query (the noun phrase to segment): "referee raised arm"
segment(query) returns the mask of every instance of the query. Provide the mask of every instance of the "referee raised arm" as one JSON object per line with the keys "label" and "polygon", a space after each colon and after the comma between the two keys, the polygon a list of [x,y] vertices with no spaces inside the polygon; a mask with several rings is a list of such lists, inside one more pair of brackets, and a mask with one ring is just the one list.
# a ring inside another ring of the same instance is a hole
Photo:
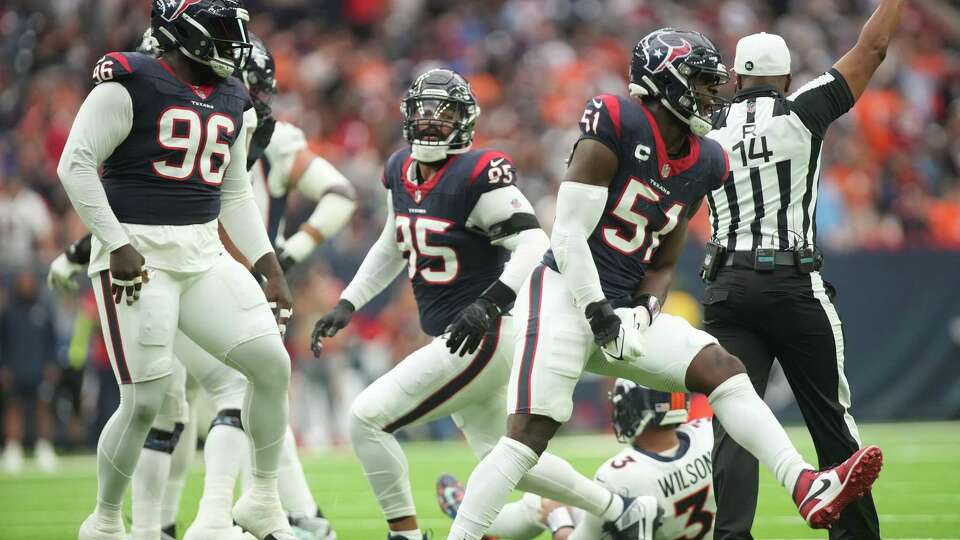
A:
{"label": "referee raised arm", "polygon": [[[738,92],[729,108],[716,119],[715,128],[708,136],[720,142],[729,154],[731,173],[723,187],[707,195],[713,232],[702,271],[708,284],[704,297],[706,330],[718,338],[722,346],[742,360],[758,393],[763,396],[773,361],[778,359],[798,402],[816,448],[821,468],[846,460],[860,445],[858,430],[849,412],[850,391],[844,372],[844,340],[840,320],[832,301],[836,291],[819,274],[823,259],[816,245],[815,212],[821,165],[821,148],[827,127],[854,105],[883,59],[902,12],[904,0],[883,0],[864,26],[856,45],[824,74],[787,96],[791,85],[789,49],[781,36],[762,33],[744,37],[737,45],[735,63]],[[731,440],[715,421],[714,473],[717,507],[715,539],[749,539],[758,497],[758,461]],[[874,502],[869,494],[848,507],[830,533],[831,539],[880,539],[879,524]]]}

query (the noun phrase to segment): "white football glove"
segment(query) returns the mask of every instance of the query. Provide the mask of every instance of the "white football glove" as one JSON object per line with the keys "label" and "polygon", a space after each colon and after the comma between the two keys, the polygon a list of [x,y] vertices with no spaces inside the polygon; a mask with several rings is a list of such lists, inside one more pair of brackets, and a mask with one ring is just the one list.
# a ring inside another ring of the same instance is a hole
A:
{"label": "white football glove", "polygon": [[51,263],[47,278],[48,287],[52,290],[60,292],[72,292],[77,290],[78,284],[74,278],[84,270],[84,265],[71,262],[67,259],[66,254],[62,253]]}
{"label": "white football glove", "polygon": [[620,332],[618,337],[600,348],[608,359],[616,361],[628,361],[641,358],[645,351],[645,338],[644,333],[650,324],[649,312],[643,307],[630,308],[621,306],[613,311],[621,320]]}

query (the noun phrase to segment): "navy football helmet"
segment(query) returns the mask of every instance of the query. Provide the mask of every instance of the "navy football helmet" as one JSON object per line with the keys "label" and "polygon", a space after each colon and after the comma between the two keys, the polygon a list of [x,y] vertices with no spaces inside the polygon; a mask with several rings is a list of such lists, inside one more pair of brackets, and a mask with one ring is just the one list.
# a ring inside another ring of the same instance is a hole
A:
{"label": "navy football helmet", "polygon": [[277,93],[277,84],[275,76],[276,67],[273,55],[260,38],[251,33],[249,37],[252,49],[249,57],[243,65],[240,77],[249,90],[252,97],[256,100],[268,101],[269,97]]}
{"label": "navy football helmet", "polygon": [[480,108],[469,84],[462,76],[449,69],[432,69],[419,76],[409,88],[401,103],[404,137],[412,148],[412,155],[417,161],[428,163],[444,160],[449,154],[457,154],[467,152],[472,144],[477,120],[480,114]]}
{"label": "navy football helmet", "polygon": [[702,137],[712,129],[710,118],[712,111],[723,102],[715,95],[697,91],[697,83],[711,88],[725,84],[730,78],[717,47],[706,37],[698,32],[668,28],[663,28],[650,33],[638,42],[633,51],[630,67],[630,82],[629,87],[631,95],[647,99],[656,99],[681,120],[689,125],[692,132]]}
{"label": "navy football helmet", "polygon": [[157,42],[157,47],[163,51],[176,49],[193,61],[209,66],[216,75],[225,79],[245,65],[251,50],[247,27],[250,15],[239,0],[154,0],[151,16],[152,36]]}
{"label": "navy football helmet", "polygon": [[610,401],[613,406],[612,417],[613,428],[618,440],[624,443],[629,441],[639,434],[649,425],[667,426],[681,424],[688,421],[689,395],[682,392],[664,392],[645,388],[627,379],[617,379],[614,388],[609,394]]}

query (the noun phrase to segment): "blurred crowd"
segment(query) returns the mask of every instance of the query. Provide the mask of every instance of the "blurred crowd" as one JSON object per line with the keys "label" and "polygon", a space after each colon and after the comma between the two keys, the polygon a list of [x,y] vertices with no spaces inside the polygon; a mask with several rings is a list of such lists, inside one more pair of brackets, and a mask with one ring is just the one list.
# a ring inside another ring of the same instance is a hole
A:
{"label": "blurred crowd", "polygon": [[[584,102],[598,92],[624,93],[630,49],[643,34],[662,25],[701,30],[718,44],[729,66],[738,37],[761,30],[783,34],[791,47],[796,88],[830,67],[855,42],[873,0],[247,0],[253,31],[264,39],[277,59],[280,94],[274,100],[275,115],[304,129],[314,150],[340,168],[359,190],[361,206],[351,224],[290,277],[296,287],[297,319],[288,342],[298,367],[292,391],[294,421],[307,444],[324,445],[342,438],[342,412],[356,391],[425,340],[412,320],[416,311],[408,286],[400,283],[362,313],[350,332],[326,345],[323,362],[312,359],[305,339],[315,318],[334,302],[382,226],[383,198],[377,181],[384,158],[400,145],[399,97],[415,75],[439,64],[457,69],[470,80],[482,106],[476,144],[504,149],[514,157],[526,192],[544,224],[552,223],[553,198]],[[14,323],[22,313],[35,314],[29,329],[2,327],[0,337],[0,386],[4,400],[6,439],[23,438],[20,416],[37,415],[28,438],[82,446],[95,440],[101,410],[116,399],[96,320],[87,296],[50,298],[41,283],[48,263],[65,245],[85,234],[54,172],[76,110],[91,86],[90,71],[102,53],[134,49],[150,20],[148,0],[7,0],[0,5],[0,306]],[[960,9],[950,1],[912,2],[884,65],[852,113],[837,122],[828,133],[817,216],[820,245],[829,250],[960,249]],[[295,228],[312,209],[294,196],[286,223]],[[698,216],[691,242],[700,244],[710,232],[706,218]],[[449,426],[431,426],[437,436],[449,432]],[[586,424],[602,422],[586,414]],[[41,408],[54,413],[48,422]]]}

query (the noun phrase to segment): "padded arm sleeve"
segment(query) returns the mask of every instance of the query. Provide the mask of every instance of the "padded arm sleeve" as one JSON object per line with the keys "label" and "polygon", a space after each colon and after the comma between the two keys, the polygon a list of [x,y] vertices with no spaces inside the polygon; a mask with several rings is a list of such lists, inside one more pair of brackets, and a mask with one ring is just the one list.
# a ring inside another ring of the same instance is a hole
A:
{"label": "padded arm sleeve", "polygon": [[517,293],[525,280],[549,247],[549,239],[537,223],[532,206],[519,189],[513,185],[482,193],[467,220],[468,227],[478,228],[491,237],[491,244],[498,245],[510,250],[512,254],[499,280]]}
{"label": "padded arm sleeve", "polygon": [[130,242],[127,234],[111,209],[98,172],[100,166],[127,137],[132,127],[133,119],[133,104],[129,93],[123,85],[114,82],[100,84],[93,89],[80,107],[70,132],[57,169],[58,175],[73,206],[86,226],[99,240],[108,253]]}
{"label": "padded arm sleeve", "polygon": [[590,304],[604,299],[598,273],[589,247],[588,240],[603,214],[608,195],[608,188],[575,182],[566,181],[561,184],[558,194],[556,209],[556,220],[552,231],[551,246],[559,269],[573,297],[578,308],[582,311]]}
{"label": "padded arm sleeve", "polygon": [[230,160],[221,187],[221,205],[220,220],[230,239],[249,262],[254,265],[264,254],[274,250],[267,236],[263,219],[254,199],[251,185],[246,169],[247,143],[242,131],[230,148]]}
{"label": "padded arm sleeve", "polygon": [[378,294],[384,290],[403,269],[406,262],[398,248],[396,241],[396,234],[395,216],[389,189],[387,195],[387,219],[382,232],[380,236],[368,252],[356,274],[353,279],[341,295],[341,299],[348,301],[358,310]]}

